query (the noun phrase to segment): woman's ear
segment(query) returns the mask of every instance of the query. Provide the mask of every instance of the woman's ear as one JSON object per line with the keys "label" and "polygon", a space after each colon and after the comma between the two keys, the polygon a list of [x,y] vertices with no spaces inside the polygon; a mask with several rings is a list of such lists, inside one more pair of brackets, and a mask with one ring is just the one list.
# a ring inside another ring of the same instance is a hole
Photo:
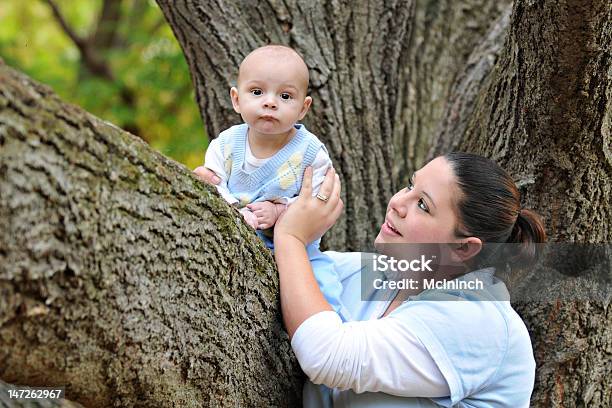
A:
{"label": "woman's ear", "polygon": [[452,257],[454,261],[463,263],[469,260],[475,256],[481,251],[482,247],[482,242],[479,238],[473,237],[469,237],[461,240],[461,242],[454,244],[452,253]]}
{"label": "woman's ear", "polygon": [[240,114],[239,100],[239,96],[238,91],[236,87],[232,87],[230,90],[230,96],[232,103],[235,112]]}

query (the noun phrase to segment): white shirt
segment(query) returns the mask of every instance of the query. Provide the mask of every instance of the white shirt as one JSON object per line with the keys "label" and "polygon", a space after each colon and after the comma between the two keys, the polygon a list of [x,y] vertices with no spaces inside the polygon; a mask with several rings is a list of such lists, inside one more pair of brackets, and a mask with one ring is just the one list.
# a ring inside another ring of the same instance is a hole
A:
{"label": "white shirt", "polygon": [[396,293],[363,286],[364,260],[371,259],[370,254],[329,252],[325,255],[332,257],[343,288],[341,299],[355,321],[343,323],[337,314],[331,311],[320,312],[303,321],[294,334],[291,345],[302,368],[310,379],[304,387],[304,407],[349,408],[369,406],[402,407],[514,408],[528,407],[535,377],[535,363],[529,333],[521,319],[509,303],[510,296],[504,284],[495,277],[493,267],[474,271],[455,279],[468,281],[478,279],[484,283],[484,290],[426,290],[404,302],[386,317],[381,317]]}
{"label": "white shirt", "polygon": [[[222,181],[216,186],[218,191],[227,202],[231,205],[239,200],[231,194],[227,185],[228,176],[225,171],[224,160],[221,150],[221,146],[218,139],[213,139],[208,146],[206,153],[204,166],[213,171]],[[317,194],[324,179],[326,172],[332,165],[331,160],[325,149],[320,149],[315,157],[312,165],[313,169],[313,177],[312,181],[313,191],[313,196]],[[265,158],[258,158],[253,155],[247,138],[244,167],[243,170],[250,173],[265,165],[271,157]],[[298,198],[297,197],[283,197],[277,202],[290,204]]]}
{"label": "white shirt", "polygon": [[398,319],[391,315],[377,320],[373,320],[343,323],[338,315],[331,310],[315,314],[307,319],[299,326],[292,339],[291,344],[302,369],[312,382],[341,390],[352,389],[355,393],[372,392],[383,392],[400,396],[441,397],[449,395],[450,391],[447,382],[430,354],[415,334]]}

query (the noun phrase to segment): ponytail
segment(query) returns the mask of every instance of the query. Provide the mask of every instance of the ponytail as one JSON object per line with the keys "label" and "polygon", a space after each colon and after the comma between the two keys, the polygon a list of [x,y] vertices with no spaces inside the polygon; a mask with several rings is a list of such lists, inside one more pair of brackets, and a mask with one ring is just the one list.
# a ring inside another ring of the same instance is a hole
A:
{"label": "ponytail", "polygon": [[476,267],[499,266],[497,262],[514,267],[522,268],[533,264],[538,255],[538,244],[547,241],[543,222],[535,212],[520,207],[521,196],[516,184],[506,171],[493,161],[478,155],[460,152],[453,152],[444,156],[453,171],[460,193],[456,201],[458,222],[454,232],[457,237],[475,236],[483,242],[482,249],[472,262]]}
{"label": "ponytail", "polygon": [[506,243],[517,244],[521,244],[513,251],[514,255],[510,257],[509,262],[512,265],[523,267],[531,265],[537,258],[537,244],[546,242],[546,234],[542,220],[536,213],[528,209],[521,209],[508,239]]}

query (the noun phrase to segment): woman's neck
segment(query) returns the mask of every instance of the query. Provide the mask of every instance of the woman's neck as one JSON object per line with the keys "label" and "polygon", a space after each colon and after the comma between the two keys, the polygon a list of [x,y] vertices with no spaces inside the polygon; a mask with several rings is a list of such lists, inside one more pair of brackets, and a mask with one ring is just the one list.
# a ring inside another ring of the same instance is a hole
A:
{"label": "woman's neck", "polygon": [[296,134],[296,130],[293,126],[290,131],[275,135],[261,134],[250,127],[247,134],[247,140],[252,154],[259,159],[263,159],[271,157],[284,147],[292,138]]}

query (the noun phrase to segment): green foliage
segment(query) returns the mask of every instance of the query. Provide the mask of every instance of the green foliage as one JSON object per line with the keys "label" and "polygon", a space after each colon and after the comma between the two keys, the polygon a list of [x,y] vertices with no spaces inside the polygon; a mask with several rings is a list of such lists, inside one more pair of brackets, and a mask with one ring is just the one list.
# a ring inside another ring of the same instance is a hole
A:
{"label": "green foliage", "polygon": [[[108,66],[113,77],[112,81],[90,71],[76,45],[63,30],[45,1],[2,0],[0,7],[0,56],[8,64],[49,85],[64,99],[80,106],[92,113],[121,127],[134,131],[156,149],[191,168],[202,164],[207,139],[197,107],[187,65],[179,45],[155,3],[149,0],[121,0],[121,18],[109,24],[116,24],[117,37],[109,48],[95,48],[94,53]],[[80,38],[86,39],[95,32],[103,2],[99,0],[78,1],[55,0],[66,22]]]}

